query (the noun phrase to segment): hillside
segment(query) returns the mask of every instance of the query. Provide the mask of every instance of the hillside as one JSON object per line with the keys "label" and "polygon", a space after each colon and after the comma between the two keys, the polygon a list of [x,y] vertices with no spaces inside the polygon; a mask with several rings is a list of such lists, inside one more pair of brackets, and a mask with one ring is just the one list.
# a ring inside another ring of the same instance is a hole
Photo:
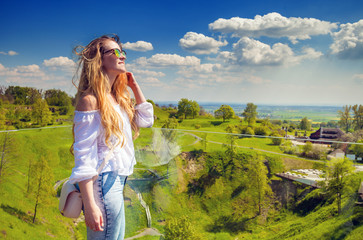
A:
{"label": "hillside", "polygon": [[[151,216],[151,226],[157,229],[167,237],[174,231],[184,231],[195,239],[311,239],[358,239],[363,233],[363,208],[355,206],[357,185],[363,178],[362,173],[351,175],[342,199],[342,213],[338,214],[334,197],[319,189],[314,190],[300,184],[293,184],[294,191],[287,202],[280,202],[279,191],[274,190],[273,184],[285,184],[283,180],[274,176],[274,173],[300,168],[313,168],[324,169],[325,161],[308,159],[302,156],[285,154],[278,145],[272,144],[271,139],[263,137],[233,137],[225,134],[226,128],[242,124],[238,117],[224,122],[207,116],[194,119],[185,119],[179,122],[176,130],[161,129],[169,119],[171,113],[156,107],[157,120],[154,129],[142,129],[140,137],[135,141],[137,162],[135,172],[130,178],[125,190],[125,200],[127,224],[126,237],[134,236],[147,227],[147,218],[139,199],[140,195],[150,208]],[[31,129],[7,133],[11,137],[6,153],[8,163],[0,178],[0,238],[9,239],[85,239],[85,225],[63,217],[58,212],[57,190],[51,190],[42,195],[34,224],[33,219],[35,209],[35,182],[40,173],[37,167],[44,159],[49,170],[43,173],[50,179],[48,185],[52,188],[58,181],[69,177],[73,164],[73,158],[69,151],[72,141],[71,126],[53,128]],[[139,239],[160,239],[155,236],[146,236]],[[7,134],[2,132],[2,142]],[[256,128],[264,123],[258,122]]]}

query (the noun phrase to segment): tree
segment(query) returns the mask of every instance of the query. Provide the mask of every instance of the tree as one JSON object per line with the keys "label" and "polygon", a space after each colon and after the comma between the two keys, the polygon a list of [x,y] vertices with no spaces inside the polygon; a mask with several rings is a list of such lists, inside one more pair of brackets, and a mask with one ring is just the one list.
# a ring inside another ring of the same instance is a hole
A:
{"label": "tree", "polygon": [[207,137],[207,133],[205,133],[202,135],[201,142],[202,146],[205,153],[207,150],[207,143],[208,145]]}
{"label": "tree", "polygon": [[354,115],[353,121],[355,128],[355,130],[358,130],[363,129],[363,105],[357,105],[357,104],[352,107],[352,108]]}
{"label": "tree", "polygon": [[5,94],[8,100],[10,101],[14,100],[15,105],[16,104],[25,104],[30,105],[34,103],[37,99],[40,99],[42,94],[41,91],[34,88],[26,87],[14,86],[10,86],[5,90]]}
{"label": "tree", "polygon": [[215,112],[215,117],[218,118],[222,118],[223,120],[224,123],[226,119],[229,119],[233,117],[235,113],[234,112],[233,108],[228,105],[221,105],[221,107],[217,110]]}
{"label": "tree", "polygon": [[178,102],[178,111],[177,113],[180,117],[180,115],[184,115],[184,119],[186,119],[188,115],[190,115],[192,113],[191,108],[191,101],[187,100],[189,99],[183,98]]}
{"label": "tree", "polygon": [[262,215],[262,209],[267,195],[271,193],[271,189],[268,184],[268,179],[267,175],[268,171],[261,156],[256,157],[258,158],[250,158],[249,163],[248,175],[249,183],[249,187],[250,195],[254,201],[254,205],[257,206],[258,210],[258,215]]}
{"label": "tree", "polygon": [[49,89],[51,90],[47,90],[44,95],[44,98],[49,106],[57,106],[61,107],[59,109],[61,115],[66,115],[69,111],[71,107],[72,103],[72,99],[71,98],[66,92],[59,90],[53,89]]}
{"label": "tree", "polygon": [[38,207],[41,205],[46,205],[50,203],[50,198],[54,191],[52,187],[53,180],[53,176],[52,171],[48,164],[49,156],[43,149],[39,159],[37,161],[33,167],[31,181],[31,194],[30,196],[34,199],[35,203],[34,209],[33,222],[34,223],[36,218]]}
{"label": "tree", "polygon": [[247,103],[247,105],[242,114],[242,115],[247,123],[248,122],[249,125],[254,125],[256,121],[257,115],[257,105],[255,105],[252,103]]}
{"label": "tree", "polygon": [[237,137],[238,136],[234,135],[235,131],[235,128],[231,125],[230,125],[226,128],[226,132],[229,133],[226,137],[229,144],[224,144],[224,148],[225,146],[227,148],[225,152],[227,156],[229,156],[231,162],[233,162],[235,156],[237,152],[236,147],[236,141]]}
{"label": "tree", "polygon": [[1,140],[0,144],[1,150],[0,169],[0,184],[4,179],[4,177],[8,174],[8,170],[12,163],[13,158],[16,151],[15,148],[15,144],[14,140],[12,136],[9,132],[6,132],[1,134]]}
{"label": "tree", "polygon": [[338,212],[340,215],[341,211],[341,202],[342,194],[345,189],[348,185],[347,178],[348,175],[354,172],[354,168],[352,163],[349,159],[345,158],[333,158],[328,162],[326,167],[324,171],[325,173],[326,180],[325,185],[326,190],[329,192],[333,195],[335,195],[335,198],[337,202]]}
{"label": "tree", "polygon": [[308,142],[305,143],[305,145],[303,145],[303,154],[304,156],[308,156],[309,154],[313,149],[313,145],[312,143],[308,141]]}
{"label": "tree", "polygon": [[309,131],[311,128],[311,122],[307,119],[309,118],[305,117],[301,119],[300,124],[300,129],[303,130]]}
{"label": "tree", "polygon": [[44,126],[50,122],[51,122],[51,112],[46,101],[42,99],[38,99],[32,106],[32,115],[35,120],[39,125]]}
{"label": "tree", "polygon": [[358,157],[359,159],[359,157],[363,159],[363,145],[360,145],[363,144],[363,140],[360,140],[356,143],[360,143],[360,144],[356,144],[352,145],[350,149],[354,152],[355,156],[356,161]]}
{"label": "tree", "polygon": [[191,113],[193,120],[199,113],[200,109],[199,104],[195,101],[190,101]]}
{"label": "tree", "polygon": [[352,125],[352,119],[350,113],[352,107],[347,105],[343,107],[343,111],[339,110],[338,112],[340,119],[339,123],[342,128],[345,128],[346,132],[348,132]]}

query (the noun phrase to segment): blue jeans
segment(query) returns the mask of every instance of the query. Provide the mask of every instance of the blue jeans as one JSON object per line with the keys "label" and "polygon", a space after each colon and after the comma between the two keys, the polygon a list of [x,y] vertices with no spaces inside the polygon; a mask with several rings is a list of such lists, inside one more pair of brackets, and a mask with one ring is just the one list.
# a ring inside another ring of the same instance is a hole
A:
{"label": "blue jeans", "polygon": [[123,240],[125,232],[125,214],[123,192],[124,186],[126,182],[127,176],[122,176],[117,174],[117,172],[106,172],[99,175],[97,181],[94,182],[94,195],[97,203],[103,215],[104,227],[104,231],[100,232],[96,232],[87,227],[87,240]]}

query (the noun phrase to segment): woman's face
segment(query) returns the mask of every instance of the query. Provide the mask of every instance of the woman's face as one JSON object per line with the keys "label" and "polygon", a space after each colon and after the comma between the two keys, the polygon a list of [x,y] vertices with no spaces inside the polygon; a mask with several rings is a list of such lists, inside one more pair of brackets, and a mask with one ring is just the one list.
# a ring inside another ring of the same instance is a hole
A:
{"label": "woman's face", "polygon": [[126,72],[125,61],[126,57],[123,54],[118,58],[115,53],[113,49],[117,49],[121,52],[123,51],[122,50],[119,45],[115,42],[111,40],[108,40],[104,43],[103,48],[102,66],[107,75],[115,75]]}

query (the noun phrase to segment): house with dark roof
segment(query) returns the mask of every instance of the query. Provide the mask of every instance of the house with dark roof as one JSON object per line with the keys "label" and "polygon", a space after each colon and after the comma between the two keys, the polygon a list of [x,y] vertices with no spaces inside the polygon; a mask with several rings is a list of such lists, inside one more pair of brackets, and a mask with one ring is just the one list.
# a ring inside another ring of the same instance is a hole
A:
{"label": "house with dark roof", "polygon": [[326,128],[320,127],[320,129],[310,135],[310,139],[318,140],[313,142],[317,143],[332,144],[328,141],[335,141],[339,139],[344,133],[343,131],[338,128]]}

